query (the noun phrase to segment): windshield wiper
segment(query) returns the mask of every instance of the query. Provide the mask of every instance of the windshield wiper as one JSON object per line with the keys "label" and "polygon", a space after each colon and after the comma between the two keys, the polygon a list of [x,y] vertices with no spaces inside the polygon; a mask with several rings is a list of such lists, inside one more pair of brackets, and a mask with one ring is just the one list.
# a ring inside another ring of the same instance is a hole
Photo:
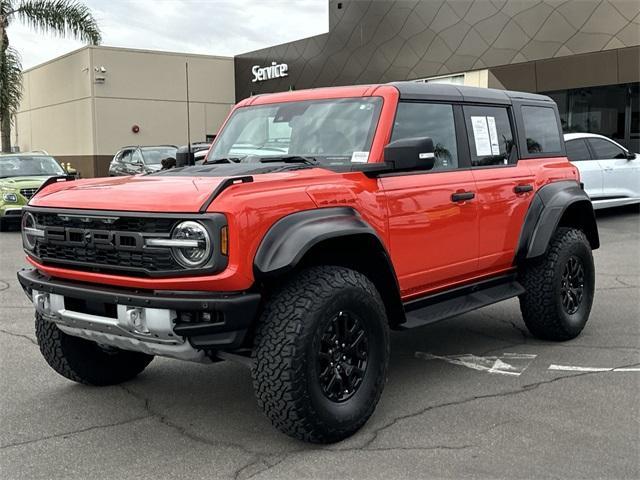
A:
{"label": "windshield wiper", "polygon": [[274,163],[278,162],[291,163],[302,163],[315,166],[320,163],[315,157],[294,155],[289,156],[272,156],[259,158],[261,163]]}

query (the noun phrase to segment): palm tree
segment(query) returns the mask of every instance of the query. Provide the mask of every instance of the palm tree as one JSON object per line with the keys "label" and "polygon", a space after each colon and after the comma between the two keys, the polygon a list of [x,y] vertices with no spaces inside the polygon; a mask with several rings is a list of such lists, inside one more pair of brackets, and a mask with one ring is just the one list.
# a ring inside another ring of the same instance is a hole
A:
{"label": "palm tree", "polygon": [[99,44],[101,40],[101,35],[96,21],[87,7],[74,0],[0,0],[0,121],[2,152],[10,151],[10,134],[12,119],[18,108],[22,95],[22,72],[19,54],[9,44],[7,29],[11,22],[16,18],[37,30],[47,33],[53,33],[63,36],[69,36],[93,44]]}

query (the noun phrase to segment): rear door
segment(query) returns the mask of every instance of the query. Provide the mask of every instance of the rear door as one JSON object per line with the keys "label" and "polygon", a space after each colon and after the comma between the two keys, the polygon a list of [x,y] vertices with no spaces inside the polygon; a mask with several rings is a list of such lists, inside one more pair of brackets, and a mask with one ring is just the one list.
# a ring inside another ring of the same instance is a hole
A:
{"label": "rear door", "polygon": [[603,172],[602,167],[598,160],[593,159],[591,152],[587,144],[586,139],[582,138],[576,138],[565,142],[566,150],[568,159],[578,168],[580,174],[580,178],[586,192],[593,200],[603,196]]}
{"label": "rear door", "polygon": [[510,106],[489,106],[472,105],[464,107],[464,116],[467,130],[472,170],[477,190],[477,202],[479,214],[479,256],[478,269],[480,274],[488,274],[511,268],[524,217],[533,194],[534,176],[525,161],[518,161],[518,153],[515,141],[515,124]]}
{"label": "rear door", "polygon": [[601,138],[589,137],[587,141],[590,147],[593,155],[602,167],[603,173],[603,191],[602,196],[609,199],[624,198],[632,198],[640,196],[640,163],[638,159],[628,159],[626,151],[619,145],[609,140]]}
{"label": "rear door", "polygon": [[474,274],[477,269],[478,241],[478,208],[475,199],[464,200],[464,194],[473,197],[475,193],[475,182],[468,166],[461,106],[443,103],[413,102],[399,102],[391,140],[416,137],[431,137],[435,147],[435,167],[431,170],[389,174],[381,176],[379,180],[387,198],[389,214],[390,252],[399,282],[402,295],[406,298],[464,279]]}

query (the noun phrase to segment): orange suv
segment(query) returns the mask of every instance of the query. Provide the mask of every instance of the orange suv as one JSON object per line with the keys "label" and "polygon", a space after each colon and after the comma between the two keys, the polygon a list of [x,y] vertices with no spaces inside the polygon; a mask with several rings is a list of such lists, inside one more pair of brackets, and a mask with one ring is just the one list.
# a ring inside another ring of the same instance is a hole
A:
{"label": "orange suv", "polygon": [[257,401],[276,428],[301,440],[325,443],[339,441],[356,432],[372,414],[385,384],[389,359],[389,329],[403,330],[423,326],[509,298],[519,297],[523,318],[533,336],[564,341],[577,336],[587,323],[594,295],[594,266],[591,251],[600,245],[592,205],[582,188],[576,168],[567,159],[556,105],[547,96],[449,85],[406,82],[381,85],[342,87],[254,96],[234,107],[203,164],[126,178],[49,181],[31,200],[22,217],[23,246],[33,269],[18,272],[18,279],[36,307],[36,333],[42,354],[54,370],[75,382],[105,386],[129,380],[144,370],[155,355],[205,363],[228,359],[241,361],[251,368]]}

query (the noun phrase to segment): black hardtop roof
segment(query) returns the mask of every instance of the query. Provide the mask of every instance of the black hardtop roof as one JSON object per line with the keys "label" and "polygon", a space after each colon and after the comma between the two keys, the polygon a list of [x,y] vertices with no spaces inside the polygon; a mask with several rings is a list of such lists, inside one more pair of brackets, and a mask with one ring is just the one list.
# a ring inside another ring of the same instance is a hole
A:
{"label": "black hardtop roof", "polygon": [[513,103],[513,100],[543,102],[554,103],[550,97],[543,95],[531,93],[496,89],[466,86],[460,85],[430,82],[432,83],[409,81],[402,82],[392,82],[391,85],[397,88],[400,93],[400,98],[407,100],[428,100],[451,101],[474,103],[509,104]]}

